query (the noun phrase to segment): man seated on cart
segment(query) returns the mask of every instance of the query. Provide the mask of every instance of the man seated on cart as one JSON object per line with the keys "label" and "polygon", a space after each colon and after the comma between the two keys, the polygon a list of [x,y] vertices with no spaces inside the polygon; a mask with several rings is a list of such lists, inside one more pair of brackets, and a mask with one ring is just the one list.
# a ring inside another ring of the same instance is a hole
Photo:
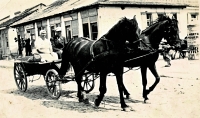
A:
{"label": "man seated on cart", "polygon": [[58,54],[58,58],[61,59],[62,57],[62,51],[64,47],[64,46],[67,42],[66,38],[62,36],[61,31],[61,27],[57,27],[55,30],[56,35],[55,36],[53,39],[54,40],[51,40],[53,51],[57,53]]}
{"label": "man seated on cart", "polygon": [[43,62],[50,62],[56,60],[58,60],[58,56],[57,53],[53,52],[52,47],[52,43],[51,45],[50,39],[49,41],[46,37],[46,32],[45,30],[41,30],[40,33],[40,35],[38,39],[36,39],[35,44],[35,49],[32,50],[33,54],[38,55],[36,54],[40,55],[42,63]]}

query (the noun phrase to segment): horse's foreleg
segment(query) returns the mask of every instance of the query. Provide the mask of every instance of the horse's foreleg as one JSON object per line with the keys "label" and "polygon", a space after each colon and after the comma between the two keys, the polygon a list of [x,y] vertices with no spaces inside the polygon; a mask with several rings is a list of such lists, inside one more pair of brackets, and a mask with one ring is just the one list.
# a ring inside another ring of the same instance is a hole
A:
{"label": "horse's foreleg", "polygon": [[124,94],[126,97],[126,99],[129,99],[130,94],[124,85],[123,81],[122,80],[123,91],[124,89]]}
{"label": "horse's foreleg", "polygon": [[119,71],[115,73],[117,81],[119,91],[120,97],[121,108],[125,111],[127,110],[128,106],[129,105],[126,105],[123,95],[124,88],[123,81],[123,76],[122,78],[123,74],[122,72],[124,71]]}
{"label": "horse's foreleg", "polygon": [[95,101],[95,106],[99,106],[103,98],[105,93],[106,93],[107,90],[106,85],[106,78],[107,74],[105,73],[100,72],[100,83],[99,88],[100,94],[98,95],[96,100]]}
{"label": "horse's foreleg", "polygon": [[155,81],[153,85],[149,88],[149,90],[148,94],[152,91],[153,91],[156,86],[159,82],[160,81],[160,77],[157,72],[155,64],[151,65],[148,67],[154,76],[156,80]]}
{"label": "horse's foreleg", "polygon": [[146,88],[147,84],[147,80],[146,76],[147,68],[146,66],[141,66],[142,82],[143,88],[143,97],[145,101],[149,99],[148,98],[147,96],[148,94]]}

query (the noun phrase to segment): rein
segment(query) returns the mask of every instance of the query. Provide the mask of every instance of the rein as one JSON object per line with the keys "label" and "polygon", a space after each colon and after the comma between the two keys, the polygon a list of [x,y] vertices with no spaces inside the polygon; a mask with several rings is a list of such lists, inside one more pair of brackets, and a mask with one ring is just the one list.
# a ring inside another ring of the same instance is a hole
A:
{"label": "rein", "polygon": [[155,53],[157,52],[157,50],[152,52],[151,52],[147,54],[137,57],[126,60],[125,62],[127,62],[141,58]]}

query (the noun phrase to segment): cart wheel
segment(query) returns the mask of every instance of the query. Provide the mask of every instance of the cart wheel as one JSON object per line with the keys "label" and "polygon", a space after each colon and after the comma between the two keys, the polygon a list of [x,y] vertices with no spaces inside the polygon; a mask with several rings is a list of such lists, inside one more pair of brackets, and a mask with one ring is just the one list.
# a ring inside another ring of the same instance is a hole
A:
{"label": "cart wheel", "polygon": [[47,86],[47,90],[50,95],[53,99],[58,99],[61,95],[61,89],[60,82],[56,80],[58,80],[58,76],[59,76],[57,71],[53,69],[51,69],[47,71],[45,78],[46,86]]}
{"label": "cart wheel", "polygon": [[20,91],[25,92],[27,90],[27,86],[28,86],[26,74],[24,70],[21,65],[22,64],[16,63],[14,65],[14,74],[15,82],[17,86]]}
{"label": "cart wheel", "polygon": [[87,93],[91,92],[94,88],[95,84],[94,79],[95,78],[94,74],[88,74],[90,75],[87,74],[82,76],[84,77],[83,78],[81,84],[83,90]]}

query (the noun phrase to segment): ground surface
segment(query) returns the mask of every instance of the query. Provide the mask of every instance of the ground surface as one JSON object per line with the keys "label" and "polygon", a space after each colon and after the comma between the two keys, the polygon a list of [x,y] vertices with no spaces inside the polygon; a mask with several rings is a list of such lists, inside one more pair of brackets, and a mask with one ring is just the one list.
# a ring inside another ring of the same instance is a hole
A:
{"label": "ground surface", "polygon": [[[148,103],[144,104],[142,96],[142,84],[141,80],[140,69],[137,68],[124,74],[124,82],[127,88],[131,94],[131,99],[125,101],[129,106],[133,108],[133,111],[127,112],[121,111],[119,100],[119,95],[116,82],[114,77],[108,77],[107,82],[107,92],[102,103],[98,109],[94,107],[93,101],[98,94],[99,78],[95,82],[95,86],[94,90],[87,95],[90,100],[91,105],[86,105],[82,103],[79,103],[76,97],[77,88],[75,82],[66,83],[62,85],[62,96],[57,100],[52,100],[48,94],[46,89],[45,82],[41,76],[41,79],[33,82],[29,82],[28,89],[25,93],[19,92],[16,86],[13,75],[13,68],[11,62],[4,61],[0,61],[0,65],[5,65],[5,63],[11,63],[11,66],[8,67],[4,66],[0,66],[0,99],[1,103],[0,108],[0,117],[3,118],[64,118],[68,117],[77,118],[100,118],[104,117],[115,118],[183,118],[195,118],[200,117],[199,113],[200,109],[200,90],[199,92],[200,84],[200,65],[199,61],[195,60],[189,61],[186,59],[181,59],[172,61],[172,66],[168,68],[164,67],[165,63],[162,59],[156,62],[158,72],[161,77],[161,81],[153,92],[149,94],[149,99]],[[148,87],[154,82],[154,78],[148,70]],[[38,76],[33,78],[34,79],[38,79]]]}

